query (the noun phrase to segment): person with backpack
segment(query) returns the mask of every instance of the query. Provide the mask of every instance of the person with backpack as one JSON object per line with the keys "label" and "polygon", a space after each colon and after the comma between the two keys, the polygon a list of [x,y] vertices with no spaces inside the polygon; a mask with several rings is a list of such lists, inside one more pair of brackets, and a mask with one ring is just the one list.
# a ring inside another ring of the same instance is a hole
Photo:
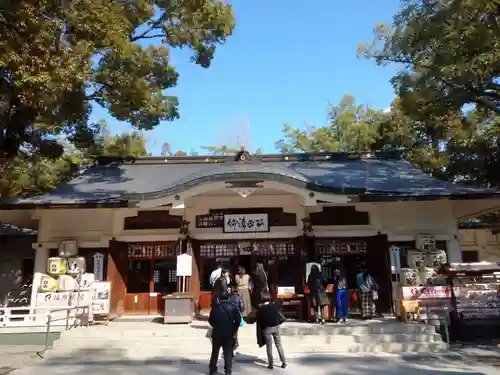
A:
{"label": "person with backpack", "polygon": [[241,314],[237,306],[231,302],[229,294],[226,289],[226,292],[220,295],[212,307],[209,317],[209,323],[212,328],[212,348],[209,367],[209,374],[213,375],[217,373],[217,363],[221,347],[223,351],[225,375],[232,374],[233,347],[234,343],[234,339],[241,322]]}
{"label": "person with backpack", "polygon": [[279,355],[280,361],[282,362],[281,366],[283,369],[287,367],[284,351],[281,343],[280,326],[285,320],[285,318],[276,302],[271,301],[271,297],[268,291],[262,294],[262,299],[256,314],[257,332],[262,334],[266,347],[268,362],[268,369],[274,369],[273,356],[273,352],[272,348],[273,344],[273,340]]}
{"label": "person with backpack", "polygon": [[[231,286],[231,292],[230,301],[237,307],[240,314],[241,315],[240,320],[241,320],[240,325],[241,327],[243,324],[243,315],[245,310],[244,303],[244,302],[241,296],[239,295],[238,286],[235,282]],[[234,336],[233,345],[233,354],[239,345],[238,338],[238,331],[237,331]],[[234,353],[233,356],[235,355]]]}
{"label": "person with backpack", "polygon": [[328,295],[326,291],[325,284],[325,280],[322,273],[317,265],[312,265],[307,281],[307,285],[309,289],[309,295],[314,312],[315,323],[325,324],[324,313],[324,307],[329,304],[329,300]]}

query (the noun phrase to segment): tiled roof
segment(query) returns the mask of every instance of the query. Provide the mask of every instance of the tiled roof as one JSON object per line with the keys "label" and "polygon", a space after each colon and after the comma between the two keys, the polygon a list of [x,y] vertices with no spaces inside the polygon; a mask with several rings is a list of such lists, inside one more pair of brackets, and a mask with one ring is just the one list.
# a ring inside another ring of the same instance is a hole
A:
{"label": "tiled roof", "polygon": [[153,157],[132,159],[102,158],[78,177],[70,182],[45,195],[17,199],[13,204],[39,205],[113,202],[120,201],[135,201],[158,198],[180,192],[190,187],[209,182],[244,180],[268,180],[279,181],[314,191],[353,195],[358,195],[364,200],[416,198],[445,197],[491,196],[500,194],[495,190],[478,188],[446,182],[433,178],[394,154],[378,154],[355,156],[344,154],[321,154],[265,155],[257,158],[247,155],[244,161],[234,157]]}
{"label": "tiled roof", "polygon": [[30,229],[26,228],[21,228],[14,225],[2,223],[0,223],[0,236],[36,236],[38,231]]}

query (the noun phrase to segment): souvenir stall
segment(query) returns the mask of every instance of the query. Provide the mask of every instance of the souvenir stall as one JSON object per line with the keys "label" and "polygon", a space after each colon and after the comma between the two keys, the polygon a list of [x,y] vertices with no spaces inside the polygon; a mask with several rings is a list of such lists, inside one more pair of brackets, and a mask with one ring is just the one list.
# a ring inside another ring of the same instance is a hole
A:
{"label": "souvenir stall", "polygon": [[[447,277],[438,273],[447,262],[447,257],[445,249],[438,249],[433,236],[422,235],[417,237],[416,242],[416,249],[410,249],[406,250],[406,262],[405,267],[393,266],[393,270],[399,273],[394,284],[395,294],[395,313],[400,320],[406,321],[413,320],[418,321],[430,319],[434,320],[440,316],[445,306],[451,309],[451,290],[447,282]],[[391,255],[391,264],[393,261],[393,255]]]}
{"label": "souvenir stall", "polygon": [[500,338],[500,263],[494,262],[481,262],[477,263],[452,263],[445,273],[448,277],[453,291],[453,311],[452,338],[465,341],[482,338]]}

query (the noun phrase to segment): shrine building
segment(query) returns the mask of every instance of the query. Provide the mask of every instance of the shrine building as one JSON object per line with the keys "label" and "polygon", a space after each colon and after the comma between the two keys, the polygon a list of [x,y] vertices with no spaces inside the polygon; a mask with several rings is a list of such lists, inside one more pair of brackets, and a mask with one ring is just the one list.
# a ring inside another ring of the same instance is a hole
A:
{"label": "shrine building", "polygon": [[[353,285],[361,264],[367,265],[381,287],[379,308],[384,312],[391,310],[391,262],[388,249],[393,245],[405,248],[414,246],[416,235],[433,235],[440,248],[446,249],[449,262],[461,262],[457,221],[500,209],[500,195],[498,191],[444,182],[429,176],[402,158],[398,151],[354,155],[342,153],[255,155],[242,151],[232,156],[175,156],[134,158],[102,157],[75,179],[47,194],[22,198],[0,206],[0,222],[37,230],[34,242],[34,290],[38,275],[46,273],[48,257],[57,256],[61,242],[76,241],[79,254],[87,259],[87,271],[111,282],[111,309],[113,314],[158,314],[162,308],[162,296],[180,291],[176,272],[176,256],[183,253],[192,254],[192,275],[187,278],[187,290],[193,294],[197,309],[202,310],[210,307],[209,275],[221,261],[229,268],[242,264],[251,275],[257,261],[263,261],[279,295],[304,294],[305,263],[312,260],[320,262],[326,279],[331,278],[335,266],[346,269],[349,284]],[[99,270],[93,270],[95,253],[105,255]]]}

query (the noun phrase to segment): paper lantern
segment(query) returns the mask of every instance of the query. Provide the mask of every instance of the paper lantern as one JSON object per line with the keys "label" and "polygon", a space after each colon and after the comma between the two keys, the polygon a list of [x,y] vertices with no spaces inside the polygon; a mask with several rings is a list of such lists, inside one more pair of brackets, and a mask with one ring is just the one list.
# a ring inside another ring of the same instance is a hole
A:
{"label": "paper lantern", "polygon": [[52,277],[47,275],[42,275],[40,281],[40,292],[56,292],[57,290],[57,281],[56,279]]}
{"label": "paper lantern", "polygon": [[67,263],[66,259],[58,257],[53,257],[48,259],[48,274],[53,275],[61,275],[66,273],[67,269]]}
{"label": "paper lantern", "polygon": [[71,257],[73,258],[68,258],[67,262],[68,266],[67,273],[73,275],[77,275],[85,273],[85,258],[81,257]]}

